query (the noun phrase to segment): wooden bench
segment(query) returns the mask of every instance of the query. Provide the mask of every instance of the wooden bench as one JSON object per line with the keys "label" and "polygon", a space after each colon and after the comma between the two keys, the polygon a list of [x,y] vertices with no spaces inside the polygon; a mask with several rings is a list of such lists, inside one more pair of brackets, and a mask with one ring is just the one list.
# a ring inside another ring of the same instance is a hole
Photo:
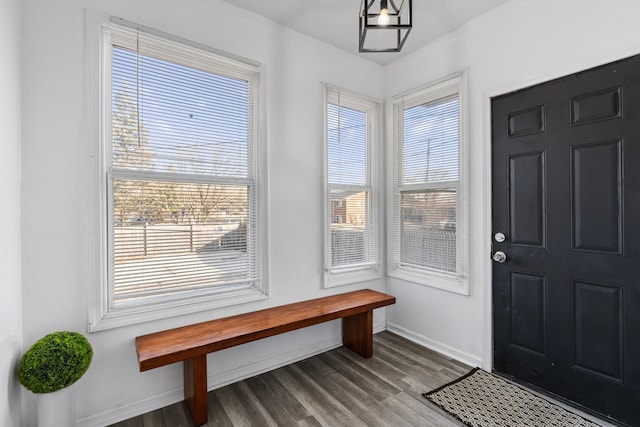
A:
{"label": "wooden bench", "polygon": [[360,290],[286,305],[214,320],[136,337],[136,345],[140,371],[144,371],[178,362],[183,362],[184,370],[184,393],[186,402],[196,426],[204,425],[208,421],[207,389],[207,368],[206,357],[209,353],[320,323],[342,318],[342,341],[344,346],[369,359],[373,354],[373,309],[395,304],[395,297],[372,290]]}

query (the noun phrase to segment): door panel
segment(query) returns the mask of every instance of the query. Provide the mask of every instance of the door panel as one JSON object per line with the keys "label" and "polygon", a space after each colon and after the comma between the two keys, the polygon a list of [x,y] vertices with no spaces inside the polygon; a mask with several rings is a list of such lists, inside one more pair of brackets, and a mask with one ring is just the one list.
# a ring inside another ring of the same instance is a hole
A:
{"label": "door panel", "polygon": [[579,282],[574,282],[575,292],[575,317],[574,322],[575,328],[574,343],[576,367],[620,382],[624,379],[622,373],[623,359],[623,321],[622,310],[623,294],[621,288],[610,286]]}
{"label": "door panel", "polygon": [[622,200],[622,159],[621,140],[603,142],[570,148],[572,152],[573,188],[572,197],[573,205],[574,249],[598,252],[605,252],[621,254],[621,242],[622,220],[621,216]]}
{"label": "door panel", "polygon": [[493,250],[506,253],[506,262],[493,265],[494,347],[494,370],[535,386],[628,424],[640,426],[640,275],[640,57],[634,57],[492,99],[492,189],[493,233],[502,232],[507,236],[503,242],[493,241]]}
{"label": "door panel", "polygon": [[604,120],[621,118],[621,87],[616,87],[582,95],[571,98],[571,111],[572,125],[579,125],[591,123]]}
{"label": "door panel", "polygon": [[511,344],[538,353],[543,356],[546,352],[546,312],[545,283],[544,277],[536,275],[512,272],[510,279],[511,309]]}
{"label": "door panel", "polygon": [[511,244],[539,247],[544,247],[545,237],[545,198],[544,152],[539,152],[509,157],[509,233]]}

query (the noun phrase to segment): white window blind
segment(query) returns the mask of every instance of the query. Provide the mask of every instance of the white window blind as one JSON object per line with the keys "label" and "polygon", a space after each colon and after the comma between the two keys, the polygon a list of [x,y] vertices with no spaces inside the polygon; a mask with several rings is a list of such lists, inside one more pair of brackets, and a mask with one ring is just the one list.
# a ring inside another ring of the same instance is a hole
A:
{"label": "white window blind", "polygon": [[377,230],[378,193],[377,174],[377,152],[379,121],[379,103],[362,96],[326,84],[326,195],[327,199],[325,217],[326,241],[326,284],[330,286],[378,276],[378,261],[379,234]]}
{"label": "white window blind", "polygon": [[431,275],[448,276],[455,282],[459,282],[464,269],[464,248],[466,240],[460,236],[460,220],[464,218],[461,212],[466,189],[461,178],[466,169],[463,131],[460,75],[438,84],[396,98],[393,104],[394,112],[394,175],[393,254],[392,271],[401,276],[427,278]]}
{"label": "white window blind", "polygon": [[110,93],[105,115],[109,129],[105,150],[108,196],[109,267],[108,271],[109,311],[200,298],[262,288],[262,261],[259,205],[261,172],[257,130],[257,98],[258,72],[256,68],[215,54],[203,49],[142,31],[113,25],[104,28],[105,63],[110,80],[104,83]]}

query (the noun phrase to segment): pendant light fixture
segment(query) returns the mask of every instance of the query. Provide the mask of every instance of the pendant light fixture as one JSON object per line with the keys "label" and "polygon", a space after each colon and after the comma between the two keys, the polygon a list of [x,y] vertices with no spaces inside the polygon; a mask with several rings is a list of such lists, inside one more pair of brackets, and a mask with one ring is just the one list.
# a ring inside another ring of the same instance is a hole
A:
{"label": "pendant light fixture", "polygon": [[362,0],[359,21],[359,52],[400,52],[412,27],[412,0]]}

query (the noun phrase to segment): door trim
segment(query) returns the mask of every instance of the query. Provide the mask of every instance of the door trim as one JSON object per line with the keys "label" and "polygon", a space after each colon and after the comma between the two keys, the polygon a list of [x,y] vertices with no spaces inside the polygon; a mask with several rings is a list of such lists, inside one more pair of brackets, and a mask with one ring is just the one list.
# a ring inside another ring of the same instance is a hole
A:
{"label": "door trim", "polygon": [[[635,49],[621,52],[614,55],[591,55],[571,64],[553,68],[547,72],[529,76],[506,83],[490,87],[482,92],[482,139],[481,143],[482,155],[482,185],[484,197],[482,201],[484,205],[482,211],[484,215],[481,240],[483,249],[482,278],[484,284],[483,329],[484,327],[483,348],[481,352],[482,368],[490,372],[493,370],[493,296],[492,292],[493,288],[492,261],[490,257],[491,252],[492,216],[492,121],[491,98],[503,95],[596,67],[640,54],[636,47]],[[470,112],[474,109],[470,108]]]}

